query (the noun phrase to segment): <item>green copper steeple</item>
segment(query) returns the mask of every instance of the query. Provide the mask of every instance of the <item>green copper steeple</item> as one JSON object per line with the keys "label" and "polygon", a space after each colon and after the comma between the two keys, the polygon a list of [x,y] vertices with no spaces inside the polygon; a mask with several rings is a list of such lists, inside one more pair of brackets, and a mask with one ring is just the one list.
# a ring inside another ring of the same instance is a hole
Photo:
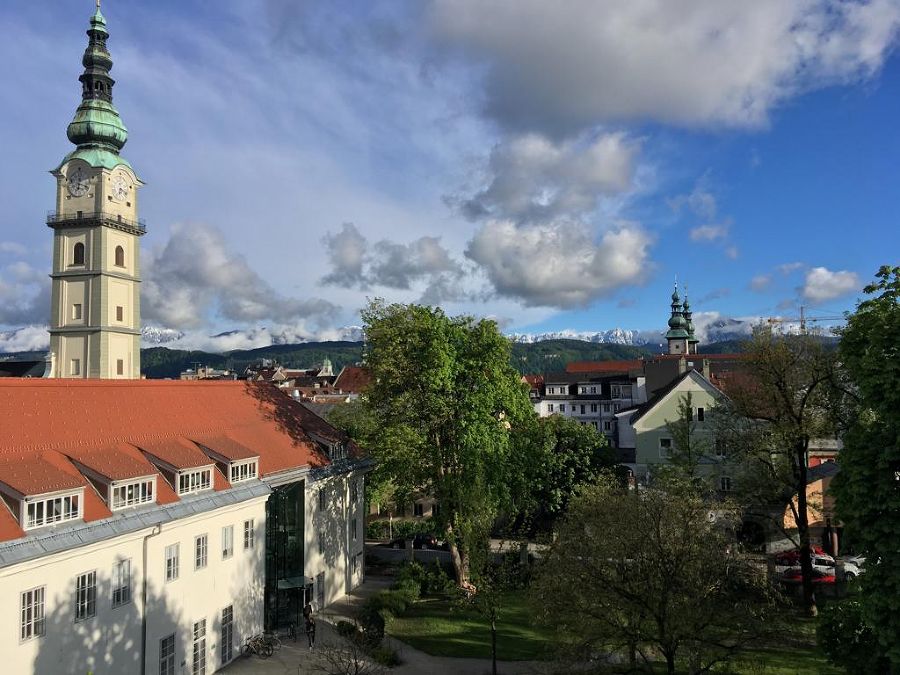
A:
{"label": "green copper steeple", "polygon": [[112,102],[112,90],[115,82],[109,74],[113,64],[106,45],[109,35],[106,25],[106,20],[100,10],[100,4],[98,0],[96,10],[90,19],[90,27],[87,32],[89,42],[82,59],[85,72],[78,78],[82,84],[82,101],[67,129],[68,139],[78,147],[64,159],[62,164],[75,157],[81,158],[93,166],[110,169],[119,164],[128,164],[118,154],[127,141],[127,131]]}
{"label": "green copper steeple", "polygon": [[685,328],[689,336],[688,342],[692,347],[692,351],[696,354],[696,346],[699,342],[695,335],[695,329],[692,320],[692,311],[689,303],[686,286],[684,301],[682,309],[682,314],[685,321]]}
{"label": "green copper steeple", "polygon": [[669,329],[666,334],[667,339],[689,338],[689,333],[687,327],[687,322],[683,314],[682,307],[677,287],[677,280],[674,291],[671,297],[671,316],[668,322]]}

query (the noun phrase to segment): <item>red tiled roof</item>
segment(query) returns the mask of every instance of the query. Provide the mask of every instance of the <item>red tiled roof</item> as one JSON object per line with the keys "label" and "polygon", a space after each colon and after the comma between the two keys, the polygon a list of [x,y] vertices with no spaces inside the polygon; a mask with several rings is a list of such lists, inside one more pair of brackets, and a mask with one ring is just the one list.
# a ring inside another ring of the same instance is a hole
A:
{"label": "red tiled roof", "polygon": [[341,391],[352,393],[360,393],[366,389],[371,382],[371,375],[367,369],[359,366],[345,366],[338,375],[333,387]]}
{"label": "red tiled roof", "polygon": [[544,382],[544,376],[531,374],[532,375],[523,375],[522,377],[523,381],[532,387],[540,387]]}
{"label": "red tiled roof", "polygon": [[[72,460],[114,481],[156,472],[141,450],[181,469],[214,463],[196,443],[232,460],[260,456],[259,472],[261,476],[294,468],[325,466],[329,460],[309,434],[328,441],[349,442],[348,437],[271,385],[236,381],[199,381],[19,379],[1,379],[0,388],[0,482],[26,495],[85,487],[84,514],[86,521],[110,516],[110,511]],[[157,482],[157,503],[166,504],[180,499],[162,477]],[[4,521],[12,516],[0,508],[0,541],[21,536],[22,532]],[[232,486],[218,468],[214,474],[214,490],[226,490]],[[359,450],[350,443],[352,453]]]}
{"label": "red tiled roof", "polygon": [[632,360],[587,361],[582,361],[572,362],[566,365],[566,372],[571,373],[601,372],[618,373],[643,368],[643,362],[640,358]]}
{"label": "red tiled roof", "polygon": [[19,538],[24,536],[24,531],[19,525],[15,517],[9,509],[4,500],[0,499],[0,541],[5,541]]}

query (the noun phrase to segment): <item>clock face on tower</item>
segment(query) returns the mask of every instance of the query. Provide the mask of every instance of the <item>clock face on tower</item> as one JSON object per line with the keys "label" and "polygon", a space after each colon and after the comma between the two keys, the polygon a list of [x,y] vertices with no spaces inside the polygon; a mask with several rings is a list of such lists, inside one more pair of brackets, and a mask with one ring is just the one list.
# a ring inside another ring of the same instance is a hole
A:
{"label": "clock face on tower", "polygon": [[124,175],[119,173],[113,177],[111,185],[112,196],[117,200],[120,201],[124,200],[127,196],[128,192],[128,182]]}
{"label": "clock face on tower", "polygon": [[88,176],[82,167],[78,166],[68,177],[67,185],[69,194],[74,197],[80,197],[88,193],[89,187]]}

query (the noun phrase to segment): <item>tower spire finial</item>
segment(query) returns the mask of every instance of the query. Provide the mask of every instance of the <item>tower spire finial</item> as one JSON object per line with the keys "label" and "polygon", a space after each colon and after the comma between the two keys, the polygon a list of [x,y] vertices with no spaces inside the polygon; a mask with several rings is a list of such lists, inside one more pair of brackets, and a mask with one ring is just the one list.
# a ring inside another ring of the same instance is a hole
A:
{"label": "tower spire finial", "polygon": [[96,8],[99,10],[101,6],[101,0],[96,0]]}

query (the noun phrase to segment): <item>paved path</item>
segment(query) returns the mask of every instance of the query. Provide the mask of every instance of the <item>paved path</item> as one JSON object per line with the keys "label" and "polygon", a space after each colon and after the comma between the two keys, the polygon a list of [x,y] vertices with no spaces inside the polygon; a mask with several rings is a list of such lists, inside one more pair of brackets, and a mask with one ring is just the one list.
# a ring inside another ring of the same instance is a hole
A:
{"label": "paved path", "polygon": [[[308,649],[306,635],[300,634],[296,643],[286,642],[280,651],[265,661],[255,656],[238,659],[221,671],[227,675],[304,675],[308,673],[323,673],[317,666],[321,664],[319,651]],[[402,661],[401,665],[385,672],[397,675],[485,675],[491,672],[491,660],[431,656],[387,635],[384,642],[397,651]],[[391,578],[371,576],[351,594],[330,606],[318,614],[317,633],[317,647],[324,645],[346,645],[347,641],[338,636],[333,626],[339,620],[351,620],[357,609],[367,597],[390,586]],[[537,675],[550,672],[545,662],[498,662],[498,671],[503,675]]]}

